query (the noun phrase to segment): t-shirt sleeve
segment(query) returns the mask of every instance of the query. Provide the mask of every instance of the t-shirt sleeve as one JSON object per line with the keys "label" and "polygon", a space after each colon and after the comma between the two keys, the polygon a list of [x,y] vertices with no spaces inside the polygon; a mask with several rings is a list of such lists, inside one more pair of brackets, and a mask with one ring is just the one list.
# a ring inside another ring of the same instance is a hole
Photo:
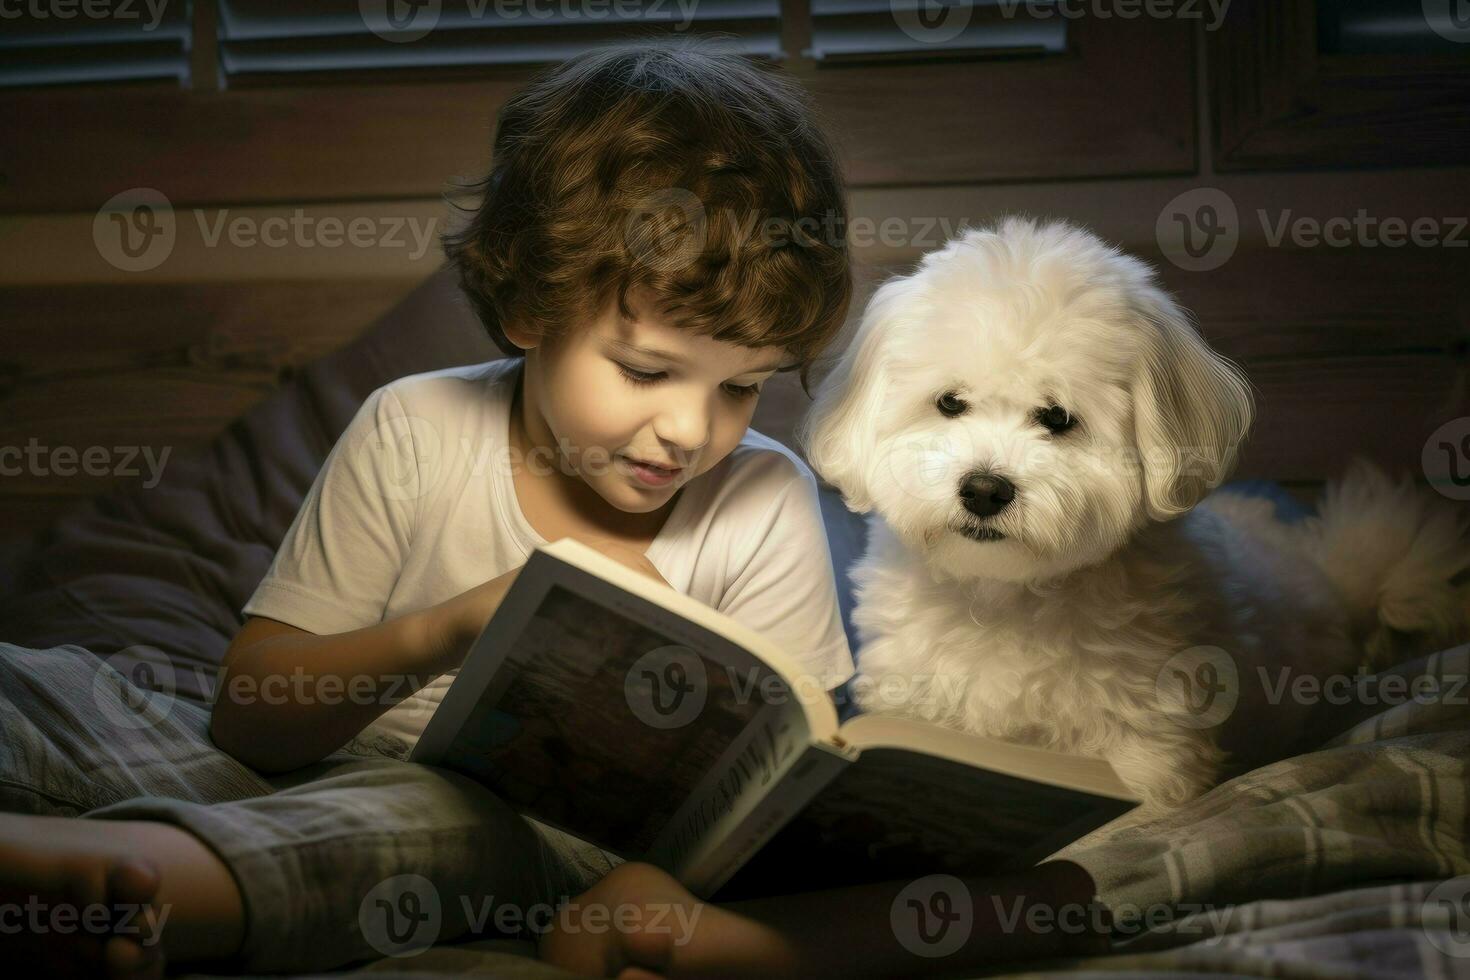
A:
{"label": "t-shirt sleeve", "polygon": [[328,455],[284,537],[265,576],[243,608],[244,615],[268,617],[318,634],[339,633],[379,623],[410,548],[420,481],[414,437],[423,438],[424,419],[409,418],[389,385],[370,393]]}
{"label": "t-shirt sleeve", "polygon": [[763,634],[780,649],[796,658],[805,670],[819,678],[826,689],[836,688],[853,673],[853,661],[842,623],[828,545],[814,478],[805,468],[783,459],[778,487],[763,479],[765,494],[752,493],[772,502],[747,539],[756,543],[746,563],[725,591],[718,610]]}

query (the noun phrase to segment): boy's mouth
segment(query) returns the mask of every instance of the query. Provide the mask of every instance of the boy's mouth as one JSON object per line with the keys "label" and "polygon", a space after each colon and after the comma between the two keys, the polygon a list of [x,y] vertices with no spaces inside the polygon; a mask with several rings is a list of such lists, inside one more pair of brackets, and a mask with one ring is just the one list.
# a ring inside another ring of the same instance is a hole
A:
{"label": "boy's mouth", "polygon": [[681,471],[683,467],[671,464],[654,462],[635,457],[624,455],[624,458],[631,463],[672,474]]}
{"label": "boy's mouth", "polygon": [[666,485],[679,475],[683,468],[655,463],[629,456],[623,455],[621,457],[641,482],[654,486]]}

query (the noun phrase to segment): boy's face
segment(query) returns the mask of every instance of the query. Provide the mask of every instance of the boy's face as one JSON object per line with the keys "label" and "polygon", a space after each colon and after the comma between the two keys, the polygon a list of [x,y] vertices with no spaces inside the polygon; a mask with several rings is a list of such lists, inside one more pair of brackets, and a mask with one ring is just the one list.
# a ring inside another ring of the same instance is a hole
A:
{"label": "boy's face", "polygon": [[783,364],[784,350],[740,347],[683,330],[657,316],[647,294],[634,289],[628,295],[634,320],[623,320],[614,301],[596,321],[546,342],[507,330],[513,342],[527,349],[523,394],[526,434],[532,446],[559,446],[558,460],[540,459],[539,476],[582,482],[620,512],[649,513],[667,504],[680,487],[716,465],[738,445],[751,420],[761,385]]}

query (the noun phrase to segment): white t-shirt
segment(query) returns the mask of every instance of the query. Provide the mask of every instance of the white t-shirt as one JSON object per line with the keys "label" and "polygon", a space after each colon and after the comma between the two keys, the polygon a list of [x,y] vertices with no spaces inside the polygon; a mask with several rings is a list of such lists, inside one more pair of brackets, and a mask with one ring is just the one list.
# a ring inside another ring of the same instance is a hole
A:
{"label": "white t-shirt", "polygon": [[[435,605],[524,564],[535,545],[547,543],[527,522],[516,497],[509,460],[509,410],[522,359],[516,358],[405,376],[371,393],[325,460],[258,588],[242,609],[246,615],[266,617],[318,634],[346,632]],[[719,465],[685,485],[646,556],[671,586],[765,635],[831,689],[854,670],[839,610],[814,476],[791,450],[751,429]],[[451,671],[383,714],[374,725],[413,745],[457,672]]]}

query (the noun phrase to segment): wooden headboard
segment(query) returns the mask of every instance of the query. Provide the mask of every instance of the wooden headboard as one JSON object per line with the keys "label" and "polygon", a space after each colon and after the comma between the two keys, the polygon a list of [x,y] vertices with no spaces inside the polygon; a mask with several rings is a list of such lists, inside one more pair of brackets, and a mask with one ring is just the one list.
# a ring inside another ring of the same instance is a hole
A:
{"label": "wooden headboard", "polygon": [[[6,347],[0,358],[0,447],[34,447],[45,472],[28,462],[15,473],[15,452],[0,459],[0,528],[13,535],[39,526],[72,502],[119,479],[146,479],[144,448],[156,459],[205,442],[299,367],[350,340],[415,286],[415,279],[7,286],[0,289],[0,321],[5,324]],[[1382,250],[1346,249],[1244,249],[1209,274],[1188,273],[1144,248],[1134,251],[1160,269],[1165,285],[1194,313],[1211,344],[1243,366],[1256,388],[1260,415],[1236,475],[1278,479],[1306,496],[1356,454],[1417,476],[1424,442],[1441,423],[1470,414],[1466,375],[1470,359],[1470,294],[1461,253],[1443,249]],[[793,375],[782,375],[762,399],[755,427],[786,442],[808,403]],[[859,269],[860,286],[849,327],[877,281],[912,269],[914,257]],[[135,477],[119,470],[130,450]]]}

